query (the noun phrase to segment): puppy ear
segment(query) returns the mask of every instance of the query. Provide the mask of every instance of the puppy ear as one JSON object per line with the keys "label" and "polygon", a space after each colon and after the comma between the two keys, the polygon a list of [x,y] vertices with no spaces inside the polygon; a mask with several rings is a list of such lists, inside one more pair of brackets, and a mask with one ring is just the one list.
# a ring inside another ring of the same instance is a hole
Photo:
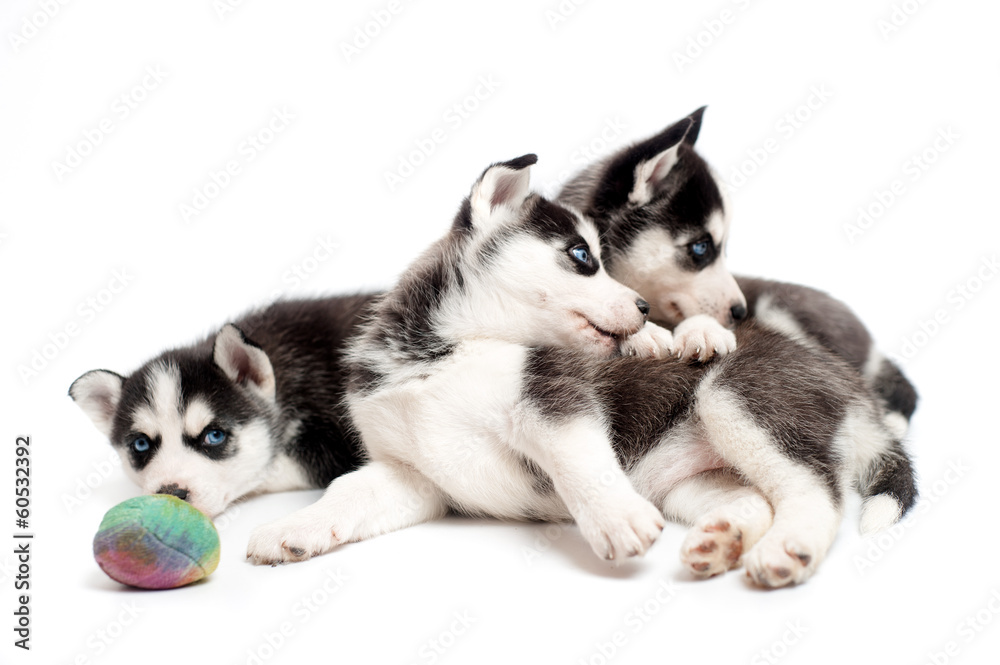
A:
{"label": "puppy ear", "polygon": [[658,134],[621,150],[610,160],[599,178],[587,211],[590,216],[597,217],[629,204],[642,205],[650,201],[659,186],[677,162],[679,149],[695,121],[694,116],[700,121],[700,115],[697,111],[690,117],[685,117],[669,126]]}
{"label": "puppy ear", "polygon": [[93,370],[82,375],[74,381],[69,390],[69,395],[91,420],[101,433],[110,439],[115,414],[120,400],[124,378],[116,373],[105,370]]}
{"label": "puppy ear", "polygon": [[704,112],[707,106],[703,106],[691,113],[688,117],[691,121],[691,124],[684,137],[683,142],[691,146],[694,145],[700,132],[700,128]]}
{"label": "puppy ear", "polygon": [[267,355],[262,349],[251,341],[234,325],[228,324],[216,335],[213,354],[214,361],[223,371],[230,380],[237,384],[244,385],[262,397],[270,401],[274,401],[276,388],[273,368]]}
{"label": "puppy ear", "polygon": [[530,193],[530,167],[537,162],[537,155],[528,154],[509,161],[494,164],[487,168],[473,187],[470,197],[470,217],[469,222],[473,228],[488,228],[500,223],[509,218],[511,212],[518,210]]}
{"label": "puppy ear", "polygon": [[659,150],[647,158],[640,158],[635,167],[633,179],[633,186],[628,197],[629,202],[638,205],[643,205],[651,200],[658,188],[678,161],[678,152],[682,144],[692,145],[700,129],[701,109],[695,112],[698,126],[694,131],[694,137],[689,141],[695,122],[692,116],[685,118],[672,125],[656,136],[641,145],[645,148],[642,152],[649,154],[655,150]]}

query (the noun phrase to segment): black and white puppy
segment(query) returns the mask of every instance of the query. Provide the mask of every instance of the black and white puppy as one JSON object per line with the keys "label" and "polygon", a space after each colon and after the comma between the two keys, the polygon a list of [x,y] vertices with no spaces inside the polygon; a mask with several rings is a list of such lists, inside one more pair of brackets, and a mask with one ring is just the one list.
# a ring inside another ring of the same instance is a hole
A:
{"label": "black and white puppy", "polygon": [[597,226],[576,213],[529,192],[528,177],[532,155],[488,167],[465,200],[448,233],[408,269],[394,289],[378,299],[347,354],[347,403],[367,460],[361,468],[335,479],[319,502],[253,531],[247,553],[252,562],[267,564],[302,560],[356,541],[439,517],[449,511],[511,519],[574,520],[597,555],[617,559],[643,553],[660,533],[663,512],[693,524],[681,556],[695,574],[713,575],[743,563],[754,582],[771,587],[804,581],[814,572],[832,543],[840,521],[845,492],[854,485],[866,499],[864,522],[892,522],[900,515],[882,504],[909,506],[914,492],[887,494],[881,479],[886,468],[910,464],[884,423],[883,411],[852,369],[819,345],[804,344],[760,325],[741,325],[736,350],[711,365],[620,355],[632,336],[649,334],[644,301],[605,272]]}
{"label": "black and white puppy", "polygon": [[212,516],[219,514],[231,503],[247,494],[325,486],[338,476],[359,466],[362,452],[348,425],[343,399],[346,379],[340,356],[346,341],[359,324],[361,311],[373,296],[360,295],[310,300],[283,301],[240,318],[214,335],[193,345],[166,351],[127,376],[104,370],[87,371],[70,386],[70,395],[121,455],[127,473],[145,493],[172,493]]}
{"label": "black and white puppy", "polygon": [[613,277],[638,291],[651,305],[650,319],[674,327],[676,348],[702,347],[699,356],[710,354],[714,345],[723,353],[731,347],[725,330],[747,317],[802,342],[817,344],[845,359],[888,406],[887,421],[901,437],[916,407],[917,392],[898,367],[880,353],[864,325],[846,305],[826,294],[808,287],[729,274],[723,263],[732,212],[725,185],[695,149],[705,110],[704,106],[654,136],[624,148],[578,173],[561,191],[557,201],[578,210],[595,221],[601,233],[606,268]]}

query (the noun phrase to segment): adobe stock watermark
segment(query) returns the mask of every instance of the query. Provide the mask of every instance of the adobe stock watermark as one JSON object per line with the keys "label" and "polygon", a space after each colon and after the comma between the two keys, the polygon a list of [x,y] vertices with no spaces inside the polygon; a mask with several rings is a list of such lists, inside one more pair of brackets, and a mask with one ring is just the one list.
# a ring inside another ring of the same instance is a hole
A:
{"label": "adobe stock watermark", "polygon": [[735,10],[729,7],[724,8],[716,15],[702,21],[700,28],[688,37],[684,47],[673,51],[672,58],[678,72],[683,73],[685,68],[690,66],[715,44],[728,28],[736,22],[739,16],[751,7],[751,0],[731,0],[731,4],[736,6]]}
{"label": "adobe stock watermark", "polygon": [[545,182],[540,189],[543,195],[550,198],[554,198],[563,186],[575,172],[595,162],[600,158],[610,153],[612,149],[619,147],[623,142],[624,131],[630,127],[617,115],[612,118],[606,118],[599,129],[592,138],[576,147],[570,155],[568,167],[560,171],[554,179]]}
{"label": "adobe stock watermark", "polygon": [[209,207],[259,155],[268,149],[276,139],[290,127],[296,116],[284,106],[272,109],[270,116],[259,129],[247,135],[237,146],[236,154],[224,162],[223,166],[217,170],[211,170],[201,184],[194,188],[192,197],[189,202],[182,202],[177,207],[183,222],[188,223],[206,211]]}
{"label": "adobe stock watermark", "polygon": [[675,598],[677,592],[674,582],[661,578],[657,582],[652,593],[627,611],[622,620],[623,628],[614,632],[606,639],[595,642],[593,650],[585,656],[577,659],[576,665],[609,665],[629,643],[630,639],[637,635]]}
{"label": "adobe stock watermark", "polygon": [[8,32],[8,41],[14,53],[18,53],[28,42],[34,38],[61,13],[63,7],[69,4],[70,0],[39,0],[38,5],[39,9],[22,17],[17,32]]}
{"label": "adobe stock watermark", "polygon": [[384,180],[391,192],[413,175],[420,166],[424,164],[451,135],[462,127],[482,105],[494,95],[501,84],[493,75],[480,76],[472,90],[447,108],[442,115],[442,124],[434,128],[424,136],[413,141],[414,149],[402,152],[397,157],[396,169],[384,171]]}
{"label": "adobe stock watermark", "polygon": [[870,536],[866,539],[865,552],[854,556],[853,562],[858,573],[863,576],[880,561],[902,538],[910,530],[948,494],[952,488],[961,482],[971,470],[961,459],[948,461],[948,467],[940,477],[928,486],[906,516],[890,528],[877,535]]}
{"label": "adobe stock watermark", "polygon": [[413,665],[419,662],[429,665],[435,663],[463,637],[471,627],[477,623],[478,619],[467,610],[454,612],[447,626],[431,637],[418,647],[417,652],[418,661],[412,661]]}
{"label": "adobe stock watermark", "polygon": [[750,665],[777,665],[802,638],[809,630],[802,625],[801,620],[786,621],[783,633],[769,645],[759,650],[750,660]]}
{"label": "adobe stock watermark", "polygon": [[53,160],[51,167],[58,182],[62,183],[66,176],[70,175],[86,161],[109,136],[147,100],[152,92],[158,89],[167,78],[168,74],[158,65],[150,65],[145,68],[138,82],[114,98],[106,115],[91,126],[81,130],[82,138],[72,142],[65,147],[62,161]]}
{"label": "adobe stock watermark", "polygon": [[371,11],[364,21],[354,27],[349,40],[342,40],[339,45],[340,50],[346,61],[349,64],[377,40],[403,10],[407,4],[412,4],[412,0],[408,2],[401,0],[390,0],[383,6]]}
{"label": "adobe stock watermark", "polygon": [[212,6],[213,10],[220,21],[224,21],[231,14],[244,5],[247,0],[213,0]]}
{"label": "adobe stock watermark", "polygon": [[18,562],[10,555],[5,555],[0,561],[0,586],[7,588],[7,583],[15,578],[18,573]]}
{"label": "adobe stock watermark", "polygon": [[336,570],[327,570],[320,585],[312,591],[303,595],[294,602],[290,609],[290,619],[279,624],[274,630],[260,633],[257,644],[247,649],[245,663],[249,665],[262,665],[274,659],[274,663],[283,661],[275,657],[287,642],[295,636],[298,629],[307,623],[329,603],[350,578],[339,566]]}
{"label": "adobe stock watermark", "polygon": [[82,300],[74,310],[75,316],[60,328],[48,334],[45,342],[30,350],[30,360],[19,364],[16,370],[24,386],[41,373],[65,351],[72,339],[76,337],[115,301],[131,283],[134,277],[125,269],[112,271],[112,276],[105,287]]}
{"label": "adobe stock watermark", "polygon": [[278,300],[289,292],[299,288],[308,280],[325,264],[339,252],[341,245],[329,234],[317,237],[310,249],[298,260],[280,275],[282,287],[274,289],[270,295],[270,301]]}
{"label": "adobe stock watermark", "polygon": [[995,587],[989,591],[989,598],[978,610],[964,617],[956,626],[954,630],[956,638],[947,641],[938,649],[933,649],[928,651],[923,665],[947,665],[960,655],[963,649],[970,644],[989,627],[1000,612],[1000,588]]}
{"label": "adobe stock watermark", "polygon": [[883,189],[877,189],[867,203],[858,207],[856,220],[843,226],[848,241],[852,244],[873,226],[876,221],[884,217],[889,211],[907,192],[908,183],[913,184],[919,181],[934,164],[953,146],[960,137],[950,125],[938,129],[934,139],[924,148],[908,157],[900,167],[900,177],[895,178]]}
{"label": "adobe stock watermark", "polygon": [[890,37],[899,32],[920,10],[929,0],[904,0],[903,2],[893,3],[888,16],[878,19],[876,25],[884,41],[888,41]]}
{"label": "adobe stock watermark", "polygon": [[766,139],[758,146],[745,150],[747,157],[731,168],[727,182],[732,191],[738,191],[767,163],[777,154],[783,145],[788,143],[835,95],[825,84],[811,86],[809,93],[803,101],[782,115],[774,124],[774,130],[777,134]]}
{"label": "adobe stock watermark", "polygon": [[551,549],[552,545],[563,537],[567,531],[571,528],[569,524],[561,523],[550,523],[545,526],[543,531],[532,541],[531,546],[522,546],[521,551],[523,559],[528,566],[532,566],[544,553]]}
{"label": "adobe stock watermark", "polygon": [[988,257],[982,257],[969,276],[956,284],[947,292],[944,306],[936,308],[931,317],[919,321],[916,330],[902,337],[898,350],[892,359],[904,365],[913,359],[924,348],[962,311],[979,295],[1000,271],[1000,264],[995,253]]}
{"label": "adobe stock watermark", "polygon": [[120,457],[115,450],[111,449],[106,459],[90,464],[91,469],[85,475],[78,477],[71,492],[64,491],[59,497],[68,515],[72,515],[76,509],[82,506],[93,494],[115,471],[121,467],[122,462]]}
{"label": "adobe stock watermark", "polygon": [[140,615],[144,613],[146,608],[142,607],[134,601],[123,601],[118,611],[106,624],[92,633],[85,639],[84,644],[86,651],[77,653],[71,662],[75,665],[89,665],[99,659],[133,626]]}
{"label": "adobe stock watermark", "polygon": [[545,10],[544,16],[549,26],[550,30],[554,31],[573,17],[578,9],[589,1],[587,0],[560,0],[558,3]]}

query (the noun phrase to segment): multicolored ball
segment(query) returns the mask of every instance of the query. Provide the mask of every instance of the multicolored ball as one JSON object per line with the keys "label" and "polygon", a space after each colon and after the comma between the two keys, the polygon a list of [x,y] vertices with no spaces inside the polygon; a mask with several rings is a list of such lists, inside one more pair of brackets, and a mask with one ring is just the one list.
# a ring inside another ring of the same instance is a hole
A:
{"label": "multicolored ball", "polygon": [[216,569],[220,556],[220,543],[218,533],[210,520],[196,508],[172,495],[157,494],[140,496],[122,502],[107,512],[94,539],[94,556],[102,570],[114,580],[132,586],[147,589],[164,589],[180,587],[204,578]]}

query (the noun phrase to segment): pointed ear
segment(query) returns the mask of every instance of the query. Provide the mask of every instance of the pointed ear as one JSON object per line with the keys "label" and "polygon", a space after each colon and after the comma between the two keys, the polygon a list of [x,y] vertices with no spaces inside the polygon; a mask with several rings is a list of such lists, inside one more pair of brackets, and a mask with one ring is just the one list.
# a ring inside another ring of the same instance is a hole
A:
{"label": "pointed ear", "polygon": [[700,128],[704,112],[707,106],[702,106],[687,117],[691,120],[691,124],[683,140],[687,145],[694,146],[700,132]]}
{"label": "pointed ear", "polygon": [[[629,202],[636,205],[644,205],[650,201],[659,186],[677,163],[679,148],[685,143],[692,124],[691,118],[684,118],[643,144],[644,152],[652,156],[638,160],[634,170],[633,185],[628,197]],[[652,153],[653,149],[659,152]]]}
{"label": "pointed ear", "polygon": [[74,381],[69,390],[69,394],[72,398],[90,419],[101,433],[110,439],[115,414],[120,400],[124,378],[116,373],[105,370],[94,370],[84,374]]}
{"label": "pointed ear", "polygon": [[586,211],[589,216],[599,218],[611,211],[630,204],[643,205],[651,199],[658,186],[677,162],[679,148],[692,125],[692,117],[685,117],[666,128],[658,134],[621,150],[610,160],[600,176]]}
{"label": "pointed ear", "polygon": [[537,156],[532,153],[512,160],[495,164],[487,168],[473,187],[470,197],[471,224],[473,228],[488,228],[506,219],[512,211],[517,211],[530,193],[530,167],[537,162]]}
{"label": "pointed ear", "polygon": [[270,401],[274,401],[276,384],[273,369],[267,354],[258,346],[251,341],[234,325],[228,324],[216,335],[213,355],[214,361],[233,383],[245,385],[254,392]]}

